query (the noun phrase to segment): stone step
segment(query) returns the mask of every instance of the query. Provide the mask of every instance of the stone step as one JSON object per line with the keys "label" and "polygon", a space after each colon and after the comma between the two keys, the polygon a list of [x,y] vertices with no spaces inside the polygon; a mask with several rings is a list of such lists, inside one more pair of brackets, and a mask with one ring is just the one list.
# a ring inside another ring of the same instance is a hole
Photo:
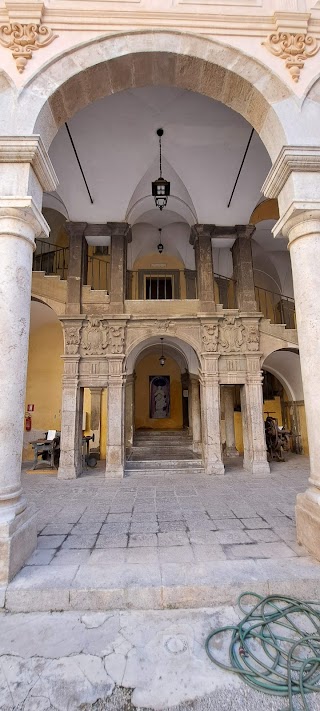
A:
{"label": "stone step", "polygon": [[173,459],[161,459],[157,460],[128,460],[126,463],[126,470],[131,470],[158,469],[177,469],[175,468],[184,469],[196,469],[203,468],[202,461],[201,459],[183,459],[179,460]]}
{"label": "stone step", "polygon": [[320,567],[310,558],[230,560],[208,560],[204,563],[177,563],[173,565],[139,564],[119,563],[79,564],[75,555],[75,563],[68,566],[25,566],[9,585],[3,596],[4,609],[12,612],[79,611],[99,611],[129,609],[159,609],[211,607],[215,605],[235,605],[239,594],[247,590],[263,595],[294,593],[296,597],[303,599],[317,599],[319,595]]}
{"label": "stone step", "polygon": [[140,451],[143,453],[150,451],[151,452],[155,451],[158,453],[164,453],[164,445],[166,451],[175,452],[179,453],[188,451],[192,449],[192,443],[175,444],[169,443],[165,443],[165,445],[158,443],[160,442],[155,442],[151,445],[143,444],[134,442],[132,449],[132,451],[136,452]]}

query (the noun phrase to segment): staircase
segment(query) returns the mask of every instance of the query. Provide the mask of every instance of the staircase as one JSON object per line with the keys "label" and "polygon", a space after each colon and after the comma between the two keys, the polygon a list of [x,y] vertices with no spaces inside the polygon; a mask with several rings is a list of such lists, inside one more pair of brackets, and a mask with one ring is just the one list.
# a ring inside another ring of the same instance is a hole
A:
{"label": "staircase", "polygon": [[139,430],[135,433],[133,445],[131,452],[127,460],[125,469],[126,475],[168,475],[176,473],[205,473],[200,455],[193,452],[192,447],[192,439],[186,430]]}

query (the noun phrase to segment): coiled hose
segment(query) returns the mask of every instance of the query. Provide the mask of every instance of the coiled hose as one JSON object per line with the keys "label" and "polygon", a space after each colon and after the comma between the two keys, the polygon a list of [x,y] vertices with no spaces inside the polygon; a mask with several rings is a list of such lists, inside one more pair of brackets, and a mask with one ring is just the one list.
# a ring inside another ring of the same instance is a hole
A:
{"label": "coiled hose", "polygon": [[[293,696],[300,694],[304,711],[310,710],[306,698],[307,693],[320,691],[320,602],[312,601],[305,602],[294,598],[280,595],[272,595],[264,597],[252,592],[243,592],[238,599],[238,605],[241,611],[245,615],[238,625],[230,625],[213,630],[207,638],[205,647],[209,658],[221,668],[238,674],[253,688],[268,694],[289,697],[289,711],[293,711]],[[230,665],[224,663],[213,654],[215,637],[224,633],[231,633],[229,652]],[[255,601],[250,610],[244,609],[244,598],[249,596]]]}

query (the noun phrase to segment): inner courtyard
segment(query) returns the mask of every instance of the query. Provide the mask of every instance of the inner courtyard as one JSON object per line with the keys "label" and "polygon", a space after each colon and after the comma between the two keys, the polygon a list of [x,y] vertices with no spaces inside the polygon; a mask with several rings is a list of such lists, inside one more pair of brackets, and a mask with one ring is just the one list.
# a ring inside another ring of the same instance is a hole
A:
{"label": "inner courtyard", "polygon": [[[181,548],[177,540],[186,540],[185,564],[206,556],[267,558],[265,551],[283,550],[283,557],[320,559],[318,428],[320,412],[319,354],[320,319],[316,305],[320,288],[317,264],[320,247],[318,197],[319,169],[318,88],[311,59],[298,87],[303,64],[291,76],[294,86],[273,65],[242,50],[199,35],[180,33],[162,30],[87,37],[67,49],[63,46],[42,66],[41,51],[18,66],[19,86],[9,79],[14,68],[4,69],[0,97],[9,110],[2,112],[0,232],[0,263],[3,304],[1,331],[5,367],[1,375],[3,448],[0,466],[0,586],[18,586],[34,558],[50,570],[82,533],[86,551],[95,556],[105,530],[119,533],[119,560],[139,534],[158,545],[161,562],[161,541],[174,535],[174,548]],[[64,491],[69,518],[79,491],[89,499],[96,488],[111,510],[87,503],[74,521],[65,521],[66,531],[46,533],[60,523],[55,503]],[[32,493],[41,476],[55,512],[37,533]],[[193,513],[199,509],[208,541],[198,550],[182,505],[185,491]],[[256,491],[259,505],[250,512],[234,510],[224,499],[235,491],[242,504]],[[113,511],[112,492],[129,506],[143,500],[143,520],[131,520],[130,510]],[[223,543],[219,515],[227,508],[230,531],[239,530],[245,542]],[[177,518],[158,519],[157,479],[165,481],[163,501]],[[259,490],[271,506],[270,517],[281,518],[282,535],[260,512]],[[293,491],[297,496],[295,541],[293,510],[282,510]],[[250,518],[260,532],[252,539]],[[212,505],[207,509],[198,486]],[[2,55],[7,49],[0,38]],[[108,516],[125,515],[117,521]]]}

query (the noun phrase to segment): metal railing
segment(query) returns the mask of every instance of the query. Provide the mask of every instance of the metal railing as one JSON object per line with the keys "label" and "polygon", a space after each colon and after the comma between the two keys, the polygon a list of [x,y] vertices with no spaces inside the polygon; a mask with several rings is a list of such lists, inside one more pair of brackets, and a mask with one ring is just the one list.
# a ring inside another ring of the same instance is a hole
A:
{"label": "metal railing", "polygon": [[255,287],[255,294],[258,310],[261,311],[266,318],[270,319],[271,323],[278,324],[283,324],[290,329],[296,329],[295,303],[293,298],[284,295],[280,293],[270,291],[259,287]]}
{"label": "metal railing", "polygon": [[87,281],[87,285],[91,286],[92,289],[97,290],[107,290],[110,294],[110,261],[107,261],[99,257],[93,256],[88,256]]}
{"label": "metal railing", "polygon": [[68,278],[67,277],[69,258],[69,247],[61,247],[43,240],[38,239],[36,242],[36,249],[33,255],[33,271],[43,271],[49,275],[57,275],[64,279]]}

